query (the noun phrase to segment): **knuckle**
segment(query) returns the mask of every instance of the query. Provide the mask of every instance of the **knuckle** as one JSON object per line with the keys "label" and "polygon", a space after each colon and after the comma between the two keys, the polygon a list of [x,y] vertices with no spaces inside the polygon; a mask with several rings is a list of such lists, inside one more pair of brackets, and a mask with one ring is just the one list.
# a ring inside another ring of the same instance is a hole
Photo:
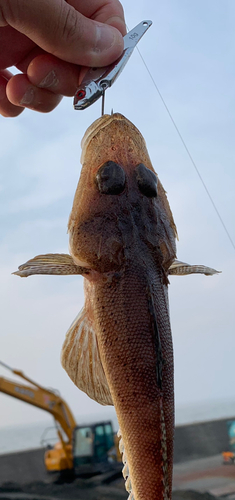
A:
{"label": "knuckle", "polygon": [[124,20],[124,10],[122,5],[120,1],[118,0],[108,0],[107,3],[108,8],[109,6],[111,13],[112,11],[114,15],[115,13],[115,16],[118,16]]}
{"label": "knuckle", "polygon": [[0,6],[0,26],[5,26],[9,24],[13,25],[16,24],[20,17],[20,13],[22,10],[22,6],[20,0],[16,0],[13,2],[6,1],[2,0]]}
{"label": "knuckle", "polygon": [[61,26],[63,41],[65,41],[65,43],[69,45],[80,38],[82,34],[82,28],[81,24],[80,19],[77,12],[72,6],[68,6],[68,4],[66,4],[66,11],[62,14],[63,16]]}
{"label": "knuckle", "polygon": [[104,20],[103,18],[103,22],[105,22],[110,25],[116,28],[121,32],[123,36],[126,34],[126,27],[123,7],[120,1],[118,0],[107,0],[107,2],[105,6],[106,15],[106,19]]}
{"label": "knuckle", "polygon": [[124,20],[124,10],[123,6],[119,0],[116,0],[116,4],[118,11],[120,17],[123,17]]}
{"label": "knuckle", "polygon": [[5,13],[3,8],[1,4],[0,7],[0,27],[3,27],[7,25],[8,24],[5,18]]}

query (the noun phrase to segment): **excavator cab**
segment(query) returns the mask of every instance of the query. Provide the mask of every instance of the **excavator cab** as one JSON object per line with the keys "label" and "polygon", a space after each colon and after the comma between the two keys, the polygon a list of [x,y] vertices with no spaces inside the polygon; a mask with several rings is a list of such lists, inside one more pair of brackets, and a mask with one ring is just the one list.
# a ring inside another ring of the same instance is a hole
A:
{"label": "excavator cab", "polygon": [[114,439],[114,434],[111,421],[107,421],[99,423],[83,426],[78,426],[74,429],[73,440],[73,457],[75,470],[84,471],[88,472],[101,467],[101,463],[105,467],[105,463],[107,466],[111,462],[117,461],[116,450]]}
{"label": "excavator cab", "polygon": [[63,441],[62,436],[59,442],[51,449],[45,451],[45,464],[48,472],[60,472],[64,477],[72,475],[83,476],[90,476],[112,470],[119,470],[122,461],[118,445],[118,440],[117,436],[114,437],[113,427],[111,421],[105,421],[99,423],[81,426],[76,426],[73,431],[72,445]]}

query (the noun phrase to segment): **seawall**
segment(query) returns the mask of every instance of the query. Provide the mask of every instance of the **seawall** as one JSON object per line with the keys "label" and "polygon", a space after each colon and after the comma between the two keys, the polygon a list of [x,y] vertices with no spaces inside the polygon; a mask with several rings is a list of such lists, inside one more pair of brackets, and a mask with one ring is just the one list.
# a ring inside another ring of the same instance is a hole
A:
{"label": "seawall", "polygon": [[177,463],[200,458],[204,458],[222,453],[224,451],[228,451],[229,447],[229,441],[227,427],[227,422],[230,420],[235,420],[235,416],[230,418],[222,419],[179,426],[176,427],[175,432],[174,457],[174,462]]}
{"label": "seawall", "polygon": [[[230,418],[222,419],[192,424],[187,425],[177,426],[175,430],[175,441],[174,462],[178,463],[199,458],[203,458],[220,454],[224,451],[228,450],[229,446],[229,442],[227,430],[227,420],[235,420],[235,416]],[[0,485],[6,482],[16,482],[20,484],[36,481],[43,481],[48,477],[44,467],[44,449],[37,449],[0,455]]]}
{"label": "seawall", "polygon": [[40,448],[39,449],[27,450],[20,452],[11,453],[0,455],[0,485],[6,482],[15,482],[21,484],[28,483],[36,481],[45,481],[47,474],[45,470],[44,461],[44,449]]}

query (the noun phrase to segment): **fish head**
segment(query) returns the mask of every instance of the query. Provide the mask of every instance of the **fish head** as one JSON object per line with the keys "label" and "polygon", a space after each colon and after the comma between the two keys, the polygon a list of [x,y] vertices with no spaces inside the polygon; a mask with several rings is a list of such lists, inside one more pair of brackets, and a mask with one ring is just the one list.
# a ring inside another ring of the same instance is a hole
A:
{"label": "fish head", "polygon": [[82,140],[82,153],[81,157],[82,169],[73,204],[68,226],[70,241],[70,252],[76,264],[102,273],[116,271],[122,268],[126,261],[130,258],[134,248],[139,245],[144,253],[147,246],[153,254],[157,248],[157,258],[161,260],[161,266],[169,267],[175,257],[175,243],[176,229],[173,218],[165,192],[155,172],[150,160],[144,139],[137,128],[121,114],[117,113],[111,115],[104,115],[93,123],[87,130]]}

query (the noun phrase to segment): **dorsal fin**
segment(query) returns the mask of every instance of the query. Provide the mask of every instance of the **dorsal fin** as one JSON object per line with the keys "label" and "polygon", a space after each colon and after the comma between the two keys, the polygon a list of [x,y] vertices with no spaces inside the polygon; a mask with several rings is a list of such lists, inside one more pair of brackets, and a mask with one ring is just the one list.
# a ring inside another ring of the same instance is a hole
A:
{"label": "dorsal fin", "polygon": [[103,405],[113,405],[112,399],[100,357],[96,336],[91,323],[88,319],[84,308],[83,308],[70,327],[67,333],[62,349],[61,359],[62,365],[76,386],[94,400]]}

